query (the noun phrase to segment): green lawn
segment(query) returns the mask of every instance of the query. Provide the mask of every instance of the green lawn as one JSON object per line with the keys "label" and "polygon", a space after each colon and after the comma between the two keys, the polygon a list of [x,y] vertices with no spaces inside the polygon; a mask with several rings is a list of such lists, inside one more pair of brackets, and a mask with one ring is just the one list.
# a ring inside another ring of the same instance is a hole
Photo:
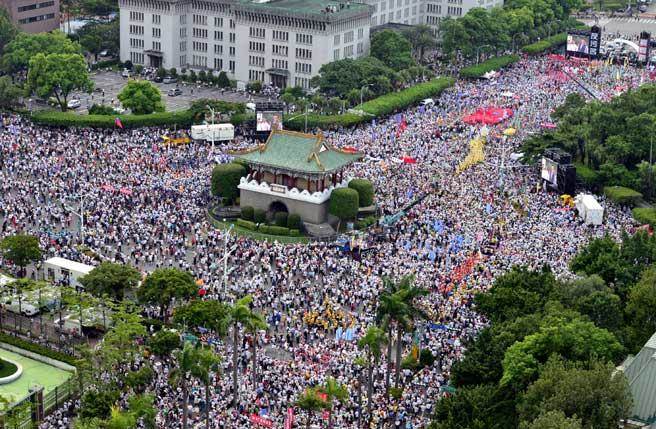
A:
{"label": "green lawn", "polygon": [[23,369],[23,374],[15,381],[4,385],[0,385],[0,395],[8,399],[18,400],[27,395],[30,387],[37,384],[44,387],[44,395],[63,383],[74,374],[54,367],[0,348],[0,358],[9,359],[20,364]]}

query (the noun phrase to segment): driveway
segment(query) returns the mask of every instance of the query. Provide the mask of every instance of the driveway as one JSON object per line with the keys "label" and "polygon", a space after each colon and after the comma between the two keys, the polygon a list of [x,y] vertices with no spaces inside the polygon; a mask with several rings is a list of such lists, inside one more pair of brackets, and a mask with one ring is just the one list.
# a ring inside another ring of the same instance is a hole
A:
{"label": "driveway", "polygon": [[[160,89],[167,111],[183,110],[189,107],[192,101],[203,98],[214,99],[233,102],[267,101],[268,97],[255,96],[234,90],[225,90],[188,84],[181,82],[177,84],[166,84],[152,82]],[[95,84],[96,90],[93,94],[76,93],[68,99],[78,98],[81,102],[81,107],[74,111],[84,115],[93,104],[113,104],[118,103],[117,95],[127,83],[127,79],[122,77],[118,72],[101,72],[92,73],[91,77]],[[176,96],[168,96],[167,92],[177,86],[182,90],[182,95]]]}

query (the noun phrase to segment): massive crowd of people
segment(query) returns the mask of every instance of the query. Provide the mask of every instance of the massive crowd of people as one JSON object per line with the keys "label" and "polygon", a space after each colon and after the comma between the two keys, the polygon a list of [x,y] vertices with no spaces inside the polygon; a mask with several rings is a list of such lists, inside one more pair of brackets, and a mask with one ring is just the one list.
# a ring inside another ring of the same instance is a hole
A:
{"label": "massive crowd of people", "polygon": [[[566,263],[591,238],[632,228],[631,214],[600,198],[606,212],[603,226],[585,227],[573,211],[561,206],[558,194],[543,187],[537,166],[510,160],[525,138],[552,121],[549,113],[573,92],[589,97],[582,84],[606,98],[644,82],[644,74],[633,68],[601,65],[592,67],[552,58],[522,59],[493,80],[461,81],[438,97],[434,106],[415,107],[394,116],[351,129],[323,132],[333,145],[360,149],[367,157],[350,168],[350,175],[369,178],[376,186],[376,203],[387,216],[406,208],[405,215],[379,235],[368,237],[362,257],[355,259],[332,244],[287,244],[255,241],[213,228],[207,218],[210,171],[216,160],[229,160],[229,150],[251,144],[240,139],[211,153],[208,146],[197,143],[171,148],[160,145],[161,129],[122,130],[52,129],[40,127],[17,115],[4,115],[0,139],[0,237],[20,232],[37,235],[45,253],[94,264],[88,249],[105,259],[129,263],[146,273],[158,267],[178,267],[192,272],[209,290],[203,299],[229,300],[251,293],[255,308],[265,316],[270,328],[257,334],[259,377],[255,381],[250,372],[249,335],[239,345],[221,340],[212,343],[222,357],[231,356],[232,347],[239,347],[240,407],[231,408],[232,386],[228,376],[218,376],[208,404],[199,382],[191,389],[189,410],[192,427],[201,427],[204,409],[210,408],[211,428],[248,428],[250,413],[257,413],[281,428],[289,408],[306,387],[321,384],[331,375],[349,388],[350,400],[334,409],[335,428],[357,428],[361,370],[354,363],[362,353],[355,342],[373,322],[383,278],[415,274],[415,283],[431,292],[419,302],[432,320],[418,323],[416,333],[420,347],[430,349],[438,360],[418,373],[404,372],[402,398],[388,401],[383,393],[385,356],[376,369],[375,404],[371,427],[425,428],[434,404],[448,382],[451,365],[463,355],[465,341],[487,324],[472,306],[472,295],[489,287],[496,277],[517,263],[537,267],[548,263],[559,277],[571,276]],[[151,387],[156,396],[158,427],[181,428],[182,391],[167,381],[175,362],[151,358],[158,371]],[[483,105],[511,108],[515,115],[497,125],[467,125],[461,117]],[[486,133],[485,160],[455,175],[456,167],[468,155],[470,139]],[[215,263],[223,257],[224,239],[237,246],[228,263],[233,269],[224,285],[222,268]],[[303,318],[310,311],[335,323],[309,325]],[[353,339],[335,338],[338,330],[352,328]],[[84,211],[83,226],[65,205]],[[68,427],[59,411],[50,427]],[[579,80],[564,79],[553,70],[564,68]],[[414,338],[410,332],[403,337],[406,352]],[[231,374],[231,360],[225,358],[224,374]],[[502,132],[512,126],[517,134],[508,137]],[[403,157],[413,158],[416,163],[403,163]]]}

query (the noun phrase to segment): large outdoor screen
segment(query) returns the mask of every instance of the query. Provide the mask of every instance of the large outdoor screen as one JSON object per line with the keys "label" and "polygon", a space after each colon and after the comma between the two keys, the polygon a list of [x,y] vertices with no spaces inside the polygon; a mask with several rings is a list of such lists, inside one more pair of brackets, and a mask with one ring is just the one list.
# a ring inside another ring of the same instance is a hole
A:
{"label": "large outdoor screen", "polygon": [[549,182],[554,185],[557,185],[557,178],[558,164],[550,159],[543,157],[541,167],[541,178]]}
{"label": "large outdoor screen", "polygon": [[256,114],[256,132],[266,132],[274,130],[283,130],[283,124],[282,120],[283,116],[282,111],[258,111]]}
{"label": "large outdoor screen", "polygon": [[570,53],[589,54],[589,34],[580,35],[582,34],[568,34],[567,39],[567,52]]}

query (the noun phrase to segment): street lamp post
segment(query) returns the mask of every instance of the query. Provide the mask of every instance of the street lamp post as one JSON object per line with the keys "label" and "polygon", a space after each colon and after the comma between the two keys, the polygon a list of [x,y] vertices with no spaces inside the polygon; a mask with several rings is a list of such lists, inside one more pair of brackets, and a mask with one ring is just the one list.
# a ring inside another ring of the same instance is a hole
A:
{"label": "street lamp post", "polygon": [[211,131],[211,150],[213,154],[214,148],[214,129],[213,124],[214,126],[214,120],[215,112],[213,108],[208,104],[209,105],[206,105],[211,114],[211,126],[212,124]]}
{"label": "street lamp post", "polygon": [[487,44],[486,45],[482,45],[477,47],[476,49],[476,53],[477,65],[479,62],[479,53],[482,48],[488,47],[492,47],[491,45]]}
{"label": "street lamp post", "polygon": [[227,247],[229,240],[231,230],[234,228],[234,224],[231,224],[229,228],[226,231],[226,236],[224,240],[224,247],[223,266],[224,264],[223,271],[223,280],[224,292],[223,290],[224,300],[227,295],[227,280],[228,272],[227,268],[228,258],[233,251],[236,250],[236,246],[233,246],[229,251]]}
{"label": "street lamp post", "polygon": [[80,203],[79,212],[77,212],[70,206],[63,206],[68,210],[75,215],[80,219],[80,234],[83,244],[85,240],[84,212],[84,205],[85,195],[81,195],[71,198],[80,198]]}

